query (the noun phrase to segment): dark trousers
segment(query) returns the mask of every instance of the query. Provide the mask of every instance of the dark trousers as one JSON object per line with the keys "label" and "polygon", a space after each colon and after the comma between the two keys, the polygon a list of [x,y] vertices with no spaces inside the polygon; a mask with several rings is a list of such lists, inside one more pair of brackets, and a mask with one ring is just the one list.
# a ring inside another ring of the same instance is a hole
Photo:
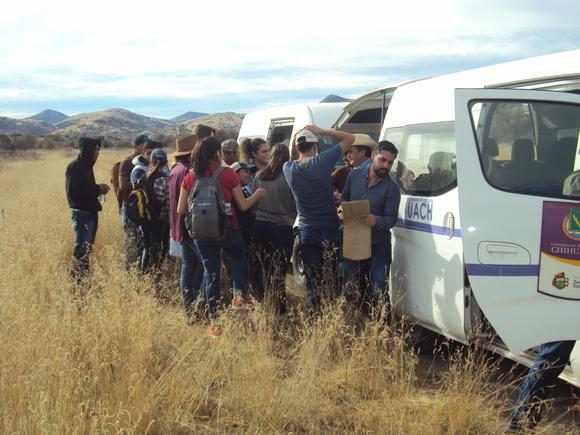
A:
{"label": "dark trousers", "polygon": [[313,313],[320,310],[320,302],[322,294],[330,298],[335,298],[338,294],[339,286],[338,273],[338,257],[339,235],[338,226],[319,226],[315,227],[299,227],[299,237],[300,251],[306,276],[307,306],[310,312]]}
{"label": "dark trousers", "polygon": [[169,252],[169,237],[170,231],[168,222],[154,222],[146,227],[142,227],[143,241],[143,245],[140,257],[140,270],[145,273],[153,269],[158,273],[159,273],[162,264]]}
{"label": "dark trousers", "polygon": [[256,220],[254,223],[253,234],[258,250],[257,260],[258,260],[259,281],[257,285],[259,294],[270,293],[277,314],[284,314],[286,311],[286,292],[285,279],[288,268],[289,259],[292,251],[293,239],[292,225],[283,225],[271,222]]}
{"label": "dark trousers", "polygon": [[510,428],[515,430],[520,429],[532,429],[536,425],[540,418],[540,413],[541,403],[547,398],[548,394],[549,388],[553,387],[558,377],[564,369],[569,359],[575,343],[575,341],[561,341],[547,343],[540,346],[534,364],[521,384],[518,397],[514,411],[511,417]]}
{"label": "dark trousers", "polygon": [[141,257],[143,250],[143,234],[140,227],[126,218],[123,223],[126,236],[125,241],[125,268],[128,270],[136,264],[141,268]]}
{"label": "dark trousers", "polygon": [[71,216],[74,234],[73,253],[73,257],[70,272],[72,278],[80,281],[88,275],[89,267],[89,258],[96,236],[98,225],[98,213],[82,210],[73,209]]}
{"label": "dark trousers", "polygon": [[379,243],[372,244],[371,255],[371,259],[360,261],[356,261],[345,258],[343,260],[343,272],[346,292],[346,296],[349,301],[358,305],[368,301],[372,307],[376,308],[381,304],[389,304],[388,290],[387,283],[391,261],[391,245],[389,241]]}

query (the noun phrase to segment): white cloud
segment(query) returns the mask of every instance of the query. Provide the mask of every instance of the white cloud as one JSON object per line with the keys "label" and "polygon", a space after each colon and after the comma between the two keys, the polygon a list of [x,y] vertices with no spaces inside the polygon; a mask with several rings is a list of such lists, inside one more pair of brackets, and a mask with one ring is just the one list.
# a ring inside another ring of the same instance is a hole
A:
{"label": "white cloud", "polygon": [[[52,2],[28,1],[7,3],[0,21],[0,99],[11,101],[31,99],[67,99],[110,96],[139,97],[198,98],[229,94],[250,95],[254,92],[285,91],[290,93],[306,89],[336,89],[336,94],[372,88],[399,77],[390,70],[442,58],[470,59],[525,57],[550,50],[555,51],[580,45],[580,32],[568,33],[552,47],[542,45],[542,35],[575,28],[580,7],[558,0],[545,4],[539,1],[459,0],[387,2],[364,0],[346,3],[298,0],[287,4],[247,0],[243,2],[221,0],[185,3],[173,0],[150,4],[134,1],[105,0],[90,3],[67,0],[56,0]],[[273,67],[271,77],[265,70]]]}

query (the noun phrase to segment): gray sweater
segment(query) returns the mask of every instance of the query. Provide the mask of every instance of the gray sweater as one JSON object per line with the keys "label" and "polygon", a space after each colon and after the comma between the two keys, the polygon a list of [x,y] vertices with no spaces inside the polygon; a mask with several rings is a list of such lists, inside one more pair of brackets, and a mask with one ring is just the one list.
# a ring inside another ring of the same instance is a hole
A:
{"label": "gray sweater", "polygon": [[252,192],[261,187],[266,190],[267,195],[258,202],[254,208],[256,221],[262,221],[271,222],[282,225],[293,226],[297,215],[295,201],[290,188],[282,171],[276,180],[268,181],[263,181],[259,179],[260,173],[258,171],[252,185]]}

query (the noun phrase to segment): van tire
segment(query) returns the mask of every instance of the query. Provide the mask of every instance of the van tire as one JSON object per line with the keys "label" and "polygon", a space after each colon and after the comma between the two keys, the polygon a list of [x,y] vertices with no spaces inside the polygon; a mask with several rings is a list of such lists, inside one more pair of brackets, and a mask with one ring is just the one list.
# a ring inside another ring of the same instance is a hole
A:
{"label": "van tire", "polygon": [[302,260],[300,253],[300,249],[298,233],[296,230],[294,237],[293,245],[291,263],[292,261],[292,270],[295,281],[297,285],[304,285],[305,279],[304,270]]}

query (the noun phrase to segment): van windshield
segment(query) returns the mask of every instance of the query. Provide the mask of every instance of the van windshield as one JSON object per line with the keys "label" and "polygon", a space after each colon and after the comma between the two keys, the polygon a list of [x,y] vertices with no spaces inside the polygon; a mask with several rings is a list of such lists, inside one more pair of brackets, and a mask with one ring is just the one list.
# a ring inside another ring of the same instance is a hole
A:
{"label": "van windshield", "polygon": [[554,197],[565,197],[576,198],[580,197],[580,160],[579,151],[580,107],[572,104],[529,101],[487,101],[472,101],[470,108],[473,125],[477,135],[479,154],[482,170],[487,180],[492,186],[504,190],[520,193]]}

